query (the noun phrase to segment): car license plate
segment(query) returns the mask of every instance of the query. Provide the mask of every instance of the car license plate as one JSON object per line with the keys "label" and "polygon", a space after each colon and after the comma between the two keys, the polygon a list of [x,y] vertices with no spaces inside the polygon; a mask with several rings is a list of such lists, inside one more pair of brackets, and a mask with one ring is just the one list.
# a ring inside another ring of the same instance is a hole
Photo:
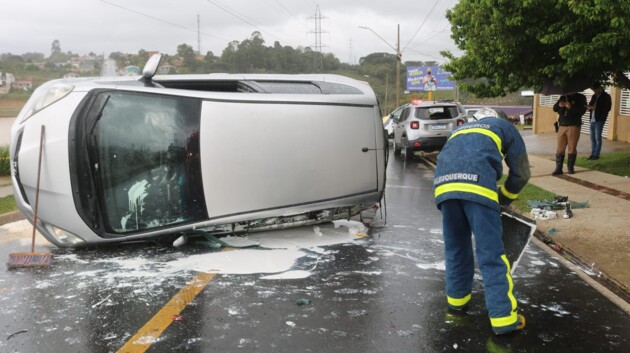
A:
{"label": "car license plate", "polygon": [[445,130],[446,128],[446,124],[433,124],[432,126],[431,124],[431,129],[434,130]]}

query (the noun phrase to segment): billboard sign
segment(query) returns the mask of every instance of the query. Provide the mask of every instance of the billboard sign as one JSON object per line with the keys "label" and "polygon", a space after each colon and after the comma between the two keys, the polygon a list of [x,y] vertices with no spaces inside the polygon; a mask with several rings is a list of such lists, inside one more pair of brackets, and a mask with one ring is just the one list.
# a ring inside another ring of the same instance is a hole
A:
{"label": "billboard sign", "polygon": [[454,90],[455,82],[450,80],[450,72],[445,71],[438,66],[409,66],[407,69],[407,91],[425,91],[448,90]]}

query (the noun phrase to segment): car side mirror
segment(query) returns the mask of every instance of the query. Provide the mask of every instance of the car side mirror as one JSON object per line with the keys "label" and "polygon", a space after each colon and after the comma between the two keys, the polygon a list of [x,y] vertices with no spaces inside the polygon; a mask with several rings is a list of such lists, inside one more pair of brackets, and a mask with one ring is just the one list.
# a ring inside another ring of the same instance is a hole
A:
{"label": "car side mirror", "polygon": [[161,54],[153,54],[149,59],[145,65],[143,69],[142,78],[139,80],[143,82],[148,86],[152,86],[151,82],[153,77],[156,73],[160,63],[161,59]]}

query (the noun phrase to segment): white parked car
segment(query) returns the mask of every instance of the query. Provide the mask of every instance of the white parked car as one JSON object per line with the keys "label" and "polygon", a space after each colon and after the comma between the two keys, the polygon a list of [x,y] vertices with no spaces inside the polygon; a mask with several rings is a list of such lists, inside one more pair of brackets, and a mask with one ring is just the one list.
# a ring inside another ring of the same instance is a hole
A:
{"label": "white parked car", "polygon": [[218,234],[244,232],[309,224],[350,217],[380,201],[384,190],[387,143],[376,97],[367,83],[336,75],[278,75],[224,74],[155,76],[160,56],[150,58],[142,77],[83,78],[51,81],[39,87],[26,104],[13,125],[11,142],[12,176],[17,206],[32,223],[36,195],[41,126],[45,126],[37,220],[37,229],[53,244],[64,247],[154,239],[172,239],[176,236],[202,232]]}
{"label": "white parked car", "polygon": [[465,113],[461,111],[457,103],[449,102],[422,102],[410,104],[404,107],[402,112],[398,118],[394,120],[394,155],[400,155],[403,149],[405,150],[405,157],[411,160],[417,151],[432,152],[441,150],[452,130],[466,122]]}
{"label": "white parked car", "polygon": [[388,139],[389,138],[393,138],[394,136],[394,121],[396,121],[400,116],[403,110],[409,104],[405,104],[397,108],[391,113],[383,117],[383,121],[384,127],[387,132]]}

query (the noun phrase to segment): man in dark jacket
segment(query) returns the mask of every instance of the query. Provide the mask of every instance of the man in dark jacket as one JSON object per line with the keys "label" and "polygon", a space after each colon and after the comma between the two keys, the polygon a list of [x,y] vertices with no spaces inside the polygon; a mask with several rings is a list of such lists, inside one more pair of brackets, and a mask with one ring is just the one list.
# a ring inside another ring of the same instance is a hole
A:
{"label": "man in dark jacket", "polygon": [[[530,177],[529,163],[524,142],[518,130],[508,121],[500,118],[486,117],[477,121],[466,123],[454,130],[438,157],[434,180],[434,190],[437,207],[442,211],[444,245],[445,249],[447,303],[451,310],[464,311],[471,297],[474,272],[474,260],[471,233],[475,236],[475,248],[485,290],[485,298],[492,329],[497,334],[504,334],[522,329],[525,325],[525,318],[517,312],[517,302],[513,294],[513,285],[509,263],[505,254],[502,239],[501,205],[508,205],[516,198]],[[503,176],[503,159],[510,170],[503,186],[497,188],[497,182]]]}
{"label": "man in dark jacket", "polygon": [[557,102],[553,105],[553,110],[558,113],[558,122],[559,126],[557,134],[556,164],[556,168],[552,173],[553,176],[562,174],[565,152],[566,151],[568,155],[567,168],[569,174],[575,174],[574,167],[577,155],[577,146],[580,136],[580,127],[582,123],[582,117],[587,110],[586,97],[580,93],[571,93],[566,95],[561,96]]}
{"label": "man in dark jacket", "polygon": [[595,160],[599,159],[602,143],[602,133],[607,117],[612,105],[611,98],[609,94],[605,92],[603,86],[598,82],[594,82],[592,89],[594,93],[587,108],[590,112],[590,137],[592,148],[591,156],[586,159],[590,160]]}

